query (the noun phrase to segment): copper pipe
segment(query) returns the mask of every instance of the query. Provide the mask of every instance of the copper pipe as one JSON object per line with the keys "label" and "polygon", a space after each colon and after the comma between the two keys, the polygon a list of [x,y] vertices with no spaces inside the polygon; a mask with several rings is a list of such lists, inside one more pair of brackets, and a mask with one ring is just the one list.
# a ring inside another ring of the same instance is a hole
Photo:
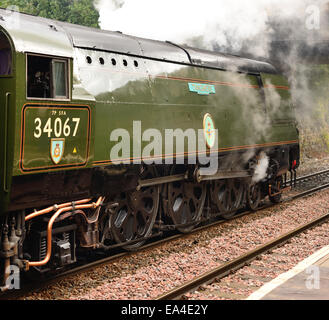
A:
{"label": "copper pipe", "polygon": [[273,194],[270,194],[271,197],[281,194],[286,191],[292,190],[291,189],[291,187],[289,186],[287,187],[286,187],[280,190],[280,191]]}
{"label": "copper pipe", "polygon": [[[101,197],[100,196],[96,203],[86,204],[82,204],[78,205],[73,208],[73,206],[64,207],[56,211],[56,212],[51,218],[48,223],[47,232],[47,252],[46,256],[43,260],[35,262],[33,262],[27,261],[28,268],[29,267],[33,266],[37,267],[42,266],[48,263],[51,257],[52,243],[52,228],[54,223],[58,216],[64,212],[77,209],[78,210],[84,209],[95,208],[99,207],[102,202],[105,198]],[[76,212],[81,214],[82,211],[78,211]],[[83,201],[85,200],[80,200]]]}
{"label": "copper pipe", "polygon": [[88,217],[84,212],[80,210],[76,210],[75,212],[76,214],[80,214],[82,215],[84,219],[87,224],[92,224],[98,221],[100,209],[100,208],[99,206],[95,215],[91,217]]}
{"label": "copper pipe", "polygon": [[[68,202],[70,203],[59,204],[61,205],[55,205],[51,207],[38,211],[35,212],[25,217],[25,221],[27,221],[38,216],[46,214],[51,212],[52,211],[67,207],[70,205],[72,205],[72,202]],[[81,204],[86,203],[91,201],[93,199],[82,199],[84,200],[80,200],[73,202],[76,204]]]}

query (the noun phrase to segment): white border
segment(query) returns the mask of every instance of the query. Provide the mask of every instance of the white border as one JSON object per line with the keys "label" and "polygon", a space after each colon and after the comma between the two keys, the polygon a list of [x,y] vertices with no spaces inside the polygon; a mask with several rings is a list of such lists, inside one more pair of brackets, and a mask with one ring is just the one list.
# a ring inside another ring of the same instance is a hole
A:
{"label": "white border", "polygon": [[298,264],[292,269],[280,275],[276,278],[262,286],[261,288],[250,295],[246,300],[259,300],[276,288],[291,278],[303,271],[308,267],[312,265],[319,260],[325,256],[329,254],[329,245],[324,247]]}

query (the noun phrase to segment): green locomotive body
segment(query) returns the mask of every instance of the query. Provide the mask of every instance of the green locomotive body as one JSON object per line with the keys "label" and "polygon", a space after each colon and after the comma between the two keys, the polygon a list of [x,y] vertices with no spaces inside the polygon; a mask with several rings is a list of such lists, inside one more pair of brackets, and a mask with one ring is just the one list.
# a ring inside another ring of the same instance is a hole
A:
{"label": "green locomotive body", "polygon": [[[212,184],[208,191],[227,187],[227,181],[238,181],[239,186],[229,190],[239,190],[240,195],[230,196],[239,202],[236,207],[228,206],[225,214],[233,211],[247,202],[251,179],[257,165],[265,154],[268,159],[267,177],[262,180],[260,198],[269,195],[274,199],[283,187],[283,174],[297,168],[299,163],[299,143],[288,83],[270,64],[228,55],[181,46],[172,43],[149,40],[65,23],[1,10],[0,31],[0,116],[2,123],[0,130],[0,169],[1,175],[0,198],[0,215],[5,224],[7,217],[21,213],[26,217],[30,213],[62,202],[101,198],[115,218],[109,225],[116,225],[123,211],[127,216],[127,203],[119,209],[111,209],[111,202],[116,208],[136,191],[151,188],[158,198],[151,196],[144,209],[150,206],[153,211],[159,211],[160,186],[167,189],[162,189],[162,197],[168,196],[169,189],[177,187],[185,179],[187,184]],[[199,160],[200,155],[219,160],[216,172],[209,176],[194,175],[197,170],[203,167]],[[134,232],[126,234],[119,227],[108,237],[120,243],[138,239]],[[148,227],[140,234],[141,238],[149,236],[158,212],[149,217],[142,214],[140,220]],[[202,196],[194,198],[191,211],[200,211],[206,196],[205,187],[201,187]],[[183,220],[165,213],[177,225],[199,221],[200,214]],[[101,237],[102,230],[85,231],[82,227],[78,234]],[[101,241],[97,239],[88,243],[95,247]],[[21,244],[21,253],[30,246]],[[26,241],[33,238],[25,233]],[[220,181],[220,185],[213,186],[214,181]],[[116,198],[113,194],[126,194]],[[183,232],[190,228],[181,227]],[[222,208],[220,204],[215,211]]]}

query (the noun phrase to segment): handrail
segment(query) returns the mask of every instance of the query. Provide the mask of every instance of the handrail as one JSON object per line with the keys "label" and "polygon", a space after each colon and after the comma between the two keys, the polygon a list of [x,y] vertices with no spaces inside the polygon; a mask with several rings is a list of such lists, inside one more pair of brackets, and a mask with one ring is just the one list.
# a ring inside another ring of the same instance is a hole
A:
{"label": "handrail", "polygon": [[3,182],[3,188],[5,193],[9,193],[9,189],[7,183],[7,173],[8,165],[7,167],[8,157],[7,151],[8,145],[8,140],[7,142],[8,136],[8,128],[9,108],[9,98],[11,94],[12,93],[8,92],[6,94],[6,98],[4,114],[4,151],[3,149],[4,158],[3,171],[4,169]]}

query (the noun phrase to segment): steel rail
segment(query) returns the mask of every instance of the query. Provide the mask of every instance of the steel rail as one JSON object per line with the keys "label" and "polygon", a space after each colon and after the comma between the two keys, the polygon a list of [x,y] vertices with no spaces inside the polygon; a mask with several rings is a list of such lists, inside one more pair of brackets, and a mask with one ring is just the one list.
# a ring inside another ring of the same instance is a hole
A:
{"label": "steel rail", "polygon": [[285,200],[285,202],[299,198],[312,194],[318,191],[323,190],[327,188],[329,188],[329,183],[326,184],[322,185],[321,185],[297,194],[289,197]]}
{"label": "steel rail", "polygon": [[[325,169],[327,170],[324,170],[314,173],[299,177],[297,177],[296,182],[299,183],[310,178],[317,177],[315,176],[320,176],[324,174],[329,174],[329,169]],[[287,184],[291,182],[291,180],[289,180],[288,179]]]}
{"label": "steel rail", "polygon": [[157,297],[156,300],[176,300],[182,297],[187,293],[197,289],[201,286],[207,284],[224,277],[229,274],[243,267],[247,264],[254,260],[261,255],[277,247],[282,245],[292,238],[301,233],[311,228],[324,222],[329,219],[329,213],[324,215],[290,231],[281,236],[258,247],[237,258],[203,274],[200,276],[190,281],[185,283],[178,287],[171,290],[164,294]]}

